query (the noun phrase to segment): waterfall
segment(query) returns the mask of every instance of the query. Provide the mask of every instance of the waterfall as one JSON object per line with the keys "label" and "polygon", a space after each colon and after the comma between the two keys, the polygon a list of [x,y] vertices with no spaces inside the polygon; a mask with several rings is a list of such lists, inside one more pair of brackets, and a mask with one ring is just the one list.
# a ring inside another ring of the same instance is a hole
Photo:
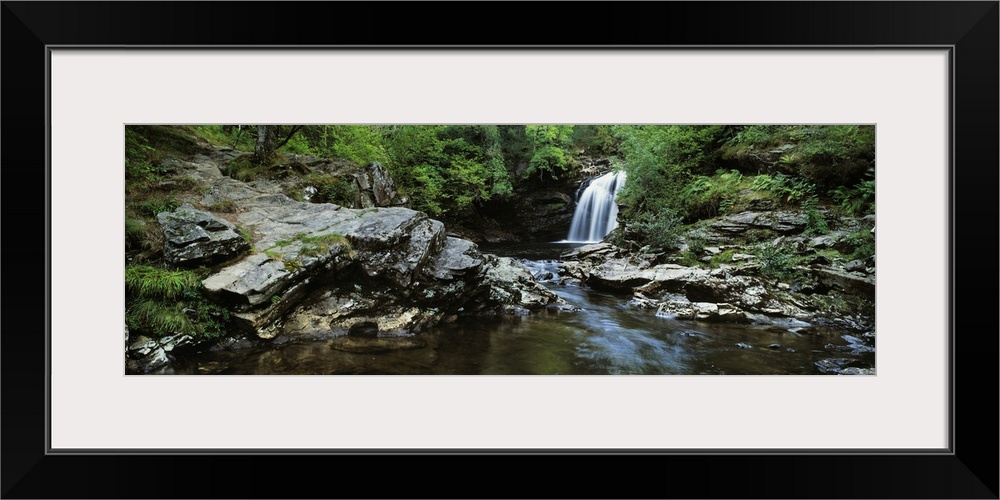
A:
{"label": "waterfall", "polygon": [[626,179],[625,170],[616,173],[611,172],[592,180],[578,196],[577,205],[567,240],[581,242],[594,242],[602,240],[607,234],[617,227],[617,218],[618,208],[614,197],[624,184]]}

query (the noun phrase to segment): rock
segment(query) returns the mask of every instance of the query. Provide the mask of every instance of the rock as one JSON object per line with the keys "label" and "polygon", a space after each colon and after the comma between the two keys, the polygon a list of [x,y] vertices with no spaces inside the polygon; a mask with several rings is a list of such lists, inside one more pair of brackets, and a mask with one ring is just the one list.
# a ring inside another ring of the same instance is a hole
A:
{"label": "rock", "polygon": [[638,288],[651,282],[656,278],[656,271],[649,269],[640,269],[630,264],[628,259],[609,259],[591,270],[587,284],[598,288],[622,291]]}
{"label": "rock", "polygon": [[191,335],[183,334],[176,334],[169,336],[163,337],[159,340],[159,344],[165,352],[173,353],[192,349],[198,345],[198,343]]}
{"label": "rock", "polygon": [[574,201],[572,197],[565,193],[554,190],[545,190],[541,191],[529,191],[517,204],[516,209],[518,223],[529,236],[551,235],[557,237],[565,237],[566,229],[570,226],[573,217]]}
{"label": "rock", "polygon": [[362,187],[366,192],[369,188],[375,206],[381,207],[404,206],[409,202],[408,198],[399,194],[394,181],[388,171],[379,163],[375,162],[369,164],[365,167],[364,174],[364,184]]}
{"label": "rock", "polygon": [[151,352],[151,354],[138,360],[140,368],[145,374],[168,366],[170,362],[170,359],[164,349],[158,347]]}
{"label": "rock", "polygon": [[445,245],[428,271],[430,275],[437,280],[448,281],[472,274],[478,271],[485,261],[482,255],[478,251],[476,246],[472,241],[451,237],[447,237]]}
{"label": "rock", "polygon": [[816,266],[811,269],[817,280],[822,284],[826,286],[835,288],[846,293],[858,295],[875,300],[875,283],[873,279],[863,275],[855,274],[849,272],[826,266]]}
{"label": "rock", "polygon": [[848,233],[841,231],[835,231],[827,234],[814,237],[808,240],[807,245],[809,247],[817,250],[833,248],[843,248],[842,244]]}
{"label": "rock", "polygon": [[128,353],[132,358],[137,359],[150,355],[153,351],[159,347],[158,343],[154,340],[141,335],[136,337],[132,343],[128,348]]}
{"label": "rock", "polygon": [[511,306],[523,308],[529,310],[537,310],[563,301],[547,288],[535,281],[529,269],[513,259],[505,257],[491,257],[496,260],[491,260],[484,274],[484,282],[489,288],[489,299],[487,303],[498,306],[507,311],[511,310]]}
{"label": "rock", "polygon": [[764,212],[756,211],[746,211],[720,218],[711,224],[712,230],[730,234],[739,234],[751,229],[767,229],[782,233],[800,233],[805,229],[807,222],[805,214],[795,212],[781,211]]}
{"label": "rock", "polygon": [[854,367],[848,367],[838,372],[838,375],[875,375],[874,369]]}
{"label": "rock", "polygon": [[681,300],[670,300],[659,303],[656,315],[661,317],[712,322],[743,323],[748,322],[745,313],[738,308],[726,303],[692,302]]}
{"label": "rock", "polygon": [[749,344],[741,342],[734,344],[738,347],[742,349],[749,349],[753,348],[753,346]]}
{"label": "rock", "polygon": [[773,344],[768,344],[766,347],[769,349],[775,350],[779,350],[782,346],[781,345],[776,343],[771,343]]}
{"label": "rock", "polygon": [[236,230],[235,225],[208,213],[197,210],[190,204],[185,204],[172,212],[162,212],[156,216],[164,233],[164,258],[172,264],[192,267],[200,265],[210,264],[230,259],[249,249],[250,245]]}
{"label": "rock", "polygon": [[842,358],[828,358],[819,360],[814,363],[818,370],[824,373],[840,373],[846,366],[848,364],[852,362],[850,359]]}
{"label": "rock", "polygon": [[735,262],[751,260],[756,258],[754,255],[738,253],[734,253],[732,258],[732,262]]}
{"label": "rock", "polygon": [[620,249],[609,243],[597,243],[580,246],[564,253],[561,257],[566,260],[592,261],[599,260],[603,261],[619,253]]}
{"label": "rock", "polygon": [[864,262],[860,260],[852,260],[844,265],[844,269],[849,272],[866,272],[866,266]]}

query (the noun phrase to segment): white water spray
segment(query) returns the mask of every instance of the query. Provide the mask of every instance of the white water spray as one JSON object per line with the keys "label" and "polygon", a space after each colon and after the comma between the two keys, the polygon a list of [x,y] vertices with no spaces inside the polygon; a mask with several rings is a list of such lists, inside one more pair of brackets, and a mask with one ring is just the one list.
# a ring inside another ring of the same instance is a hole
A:
{"label": "white water spray", "polygon": [[579,242],[593,242],[600,241],[618,225],[617,220],[618,207],[615,201],[615,196],[624,184],[626,179],[625,170],[617,172],[611,172],[595,179],[580,194],[567,240]]}

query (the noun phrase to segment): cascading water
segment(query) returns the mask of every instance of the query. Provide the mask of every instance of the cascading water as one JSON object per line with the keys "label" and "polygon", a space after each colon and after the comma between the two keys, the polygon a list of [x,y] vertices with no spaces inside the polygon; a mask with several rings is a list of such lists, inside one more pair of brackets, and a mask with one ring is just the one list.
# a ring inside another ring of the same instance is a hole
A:
{"label": "cascading water", "polygon": [[567,240],[577,242],[594,242],[602,240],[607,234],[617,227],[617,218],[618,208],[614,197],[624,184],[626,179],[626,172],[622,170],[618,172],[611,172],[592,180],[578,197],[578,201]]}

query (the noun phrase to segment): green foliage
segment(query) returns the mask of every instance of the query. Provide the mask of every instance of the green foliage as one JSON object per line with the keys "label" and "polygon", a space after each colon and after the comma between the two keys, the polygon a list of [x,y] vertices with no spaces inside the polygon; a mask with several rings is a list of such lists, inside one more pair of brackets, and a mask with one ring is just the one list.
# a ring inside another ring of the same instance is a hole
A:
{"label": "green foliage", "polygon": [[386,135],[387,129],[383,127],[366,125],[331,125],[316,127],[320,130],[303,131],[303,137],[312,138],[312,148],[318,155],[344,159],[362,165],[372,162],[388,163],[391,158],[386,142]]}
{"label": "green foliage", "polygon": [[587,155],[612,156],[617,154],[617,139],[614,133],[613,127],[609,125],[575,125],[573,132],[572,141],[575,149],[583,150]]}
{"label": "green foliage", "polygon": [[145,265],[126,266],[125,274],[126,296],[127,303],[126,320],[130,329],[160,336],[180,333],[209,338],[224,335],[229,319],[229,311],[205,300],[200,293],[201,285],[198,275],[192,271],[171,270]]}
{"label": "green foliage", "polygon": [[305,186],[313,186],[317,191],[308,201],[315,203],[331,203],[348,207],[356,207],[358,203],[359,189],[353,176],[345,175],[341,176],[315,173],[309,175],[296,191],[300,192]]}
{"label": "green foliage", "polygon": [[143,297],[165,299],[177,299],[187,292],[199,289],[201,285],[198,277],[193,271],[176,271],[145,265],[126,266],[125,275],[125,282],[127,290]]}
{"label": "green foliage", "polygon": [[825,219],[818,209],[818,200],[814,197],[810,197],[802,203],[802,207],[806,214],[807,221],[805,233],[809,235],[821,235],[829,232],[829,228]]}
{"label": "green foliage", "polygon": [[171,196],[167,195],[154,195],[138,203],[138,209],[146,215],[153,217],[162,212],[171,212],[175,210],[180,206],[180,202]]}
{"label": "green foliage", "polygon": [[146,238],[147,231],[148,227],[145,221],[126,217],[125,222],[125,234],[126,248],[138,248]]}
{"label": "green foliage", "polygon": [[655,214],[645,213],[639,215],[637,219],[632,222],[631,227],[642,235],[644,243],[654,249],[668,250],[676,246],[680,239],[681,217],[674,211],[668,208],[664,208]]}
{"label": "green foliage", "polygon": [[280,294],[276,294],[272,296],[271,295],[270,301],[273,306],[281,301],[281,296]]}
{"label": "green foliage", "polygon": [[404,187],[410,195],[415,208],[436,216],[445,214],[456,215],[468,212],[475,201],[490,199],[494,192],[503,195],[509,189],[505,170],[498,161],[496,143],[497,131],[487,126],[417,126],[407,125],[392,129],[387,139],[390,161],[387,165],[395,180]]}
{"label": "green foliage", "polygon": [[765,276],[776,279],[787,279],[792,275],[793,269],[793,255],[788,249],[781,245],[768,244],[764,244],[757,247],[755,251],[756,258],[760,266],[760,273]]}
{"label": "green foliage", "polygon": [[337,233],[322,234],[324,235],[310,236],[299,235],[298,238],[303,244],[300,254],[308,256],[319,256],[329,254],[333,245],[338,245],[350,251],[352,246],[344,235]]}
{"label": "green foliage", "polygon": [[287,258],[282,261],[285,268],[288,272],[293,273],[302,268],[302,264],[300,260],[296,258]]}
{"label": "green foliage", "polygon": [[761,174],[754,177],[751,185],[751,189],[769,193],[774,196],[787,203],[799,202],[807,198],[815,196],[815,186],[800,178],[792,177],[779,173],[772,177],[766,174]]}
{"label": "green foliage", "polygon": [[716,268],[723,264],[731,264],[733,261],[733,256],[735,255],[735,251],[732,249],[728,249],[712,256],[709,263],[711,267]]}
{"label": "green foliage", "polygon": [[622,208],[621,215],[626,222],[634,220],[643,213],[656,214],[665,209],[672,209],[684,216],[688,215],[682,194],[693,176],[715,171],[714,165],[716,145],[723,127],[713,126],[644,126],[617,126],[613,129],[620,142],[619,149],[624,155],[624,163],[629,179],[617,197]]}
{"label": "green foliage", "polygon": [[874,213],[875,207],[875,180],[867,180],[858,183],[854,187],[850,188],[841,186],[832,191],[832,197],[837,202],[844,213],[854,216],[864,215]]}
{"label": "green foliage", "polygon": [[243,240],[249,244],[253,244],[253,236],[250,230],[245,227],[238,225],[236,227],[237,231]]}
{"label": "green foliage", "polygon": [[494,125],[482,126],[484,166],[488,173],[490,187],[488,199],[508,199],[513,193],[513,188],[503,155],[502,138],[500,128]]}
{"label": "green foliage", "polygon": [[703,264],[699,259],[698,255],[690,251],[681,253],[679,260],[679,264],[688,267],[701,267]]}
{"label": "green foliage", "polygon": [[225,167],[225,171],[226,175],[236,180],[247,182],[266,177],[266,173],[272,165],[270,164],[256,164],[253,159],[253,155],[249,154],[245,154],[235,158],[228,163]]}
{"label": "green foliage", "polygon": [[770,125],[744,126],[725,144],[723,158],[745,158],[782,146],[784,151],[779,160],[779,166],[788,173],[800,177],[824,191],[857,183],[871,166],[875,156],[875,126],[859,125],[796,125],[792,126]]}
{"label": "green foliage", "polygon": [[693,218],[703,218],[714,217],[727,212],[734,202],[740,195],[742,189],[743,177],[741,173],[735,170],[727,171],[719,170],[714,177],[696,176],[681,190],[681,196],[687,215]]}
{"label": "green foliage", "polygon": [[686,242],[690,251],[696,255],[700,255],[704,253],[706,244],[706,240],[704,235],[698,232],[692,232],[687,235]]}
{"label": "green foliage", "polygon": [[572,146],[573,125],[527,125],[524,130],[532,147],[533,153],[529,161],[529,165],[524,174],[525,178],[537,174],[540,180],[544,180],[546,176],[555,180],[569,170],[573,157],[571,152],[566,149]]}
{"label": "green foliage", "polygon": [[286,153],[297,154],[315,155],[316,153],[311,147],[307,138],[302,133],[296,133],[289,138],[288,142],[278,149]]}
{"label": "green foliage", "polygon": [[126,182],[135,180],[148,181],[153,181],[159,178],[161,171],[151,163],[151,159],[154,149],[149,144],[148,140],[134,129],[126,126],[125,133],[125,174]]}
{"label": "green foliage", "polygon": [[875,257],[876,248],[875,235],[869,230],[859,230],[847,236],[846,240],[855,248],[847,258],[851,260],[859,260],[866,261]]}

